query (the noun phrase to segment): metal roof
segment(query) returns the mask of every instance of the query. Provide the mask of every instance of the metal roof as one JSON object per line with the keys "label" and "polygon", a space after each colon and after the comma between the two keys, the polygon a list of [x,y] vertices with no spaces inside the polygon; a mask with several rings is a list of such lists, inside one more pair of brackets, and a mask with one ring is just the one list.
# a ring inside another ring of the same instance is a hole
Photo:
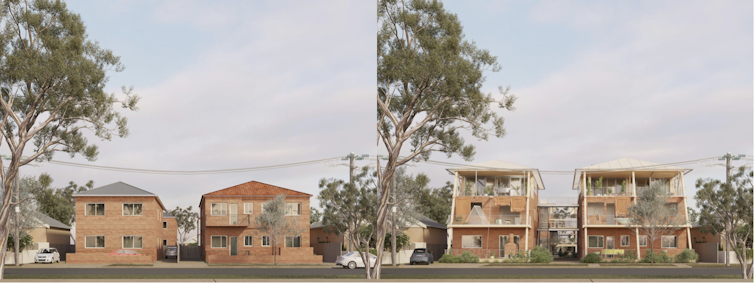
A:
{"label": "metal roof", "polygon": [[516,171],[524,172],[528,171],[536,173],[534,177],[541,190],[545,189],[540,173],[538,169],[520,165],[498,160],[490,161],[452,168],[445,169],[452,173],[459,171],[499,171],[504,172],[509,171],[518,172]]}
{"label": "metal roof", "polygon": [[578,170],[585,171],[621,171],[630,169],[636,171],[684,171],[689,169],[676,166],[662,164],[630,158],[623,158],[616,160],[610,161],[581,168]]}
{"label": "metal roof", "polygon": [[37,217],[40,221],[50,227],[70,230],[72,228],[71,227],[44,214],[44,213],[40,213]]}

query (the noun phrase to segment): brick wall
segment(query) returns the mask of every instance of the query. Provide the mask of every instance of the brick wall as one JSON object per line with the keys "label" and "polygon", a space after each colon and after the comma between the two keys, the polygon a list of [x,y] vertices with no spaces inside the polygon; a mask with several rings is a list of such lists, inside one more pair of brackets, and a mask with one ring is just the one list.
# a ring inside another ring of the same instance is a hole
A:
{"label": "brick wall", "polygon": [[[636,251],[637,243],[635,229],[621,228],[588,228],[588,236],[605,236],[603,248],[587,248],[587,253],[601,252],[601,250],[606,248],[608,236],[613,236],[615,240],[615,249],[633,250]],[[661,239],[657,239],[654,243],[654,253],[661,253],[661,251],[665,251],[672,256],[681,252],[688,247],[688,242],[686,230],[685,228],[677,231],[671,235],[677,236],[677,248],[661,248]],[[628,235],[630,240],[628,246],[621,246],[620,237],[624,235]],[[649,242],[647,246],[641,246],[641,257],[645,256],[648,249],[649,249]],[[584,244],[588,246],[588,237]],[[581,240],[584,235],[579,235]],[[583,255],[579,254],[581,258]]]}
{"label": "brick wall", "polygon": [[[452,240],[454,253],[460,253],[463,251],[467,250],[473,253],[476,250],[500,250],[500,236],[503,236],[513,234],[520,237],[519,249],[533,249],[536,244],[536,230],[529,230],[529,237],[528,248],[527,248],[525,240],[526,228],[459,228],[457,227],[453,229],[453,238]],[[462,241],[462,235],[482,235],[482,248],[463,248]]]}

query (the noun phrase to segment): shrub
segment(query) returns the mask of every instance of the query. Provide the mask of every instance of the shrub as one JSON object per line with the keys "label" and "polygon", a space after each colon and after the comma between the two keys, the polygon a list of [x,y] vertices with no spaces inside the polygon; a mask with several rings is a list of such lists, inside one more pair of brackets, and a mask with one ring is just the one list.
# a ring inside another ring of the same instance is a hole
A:
{"label": "shrub", "polygon": [[460,263],[460,259],[450,254],[444,254],[439,260],[440,263]]}
{"label": "shrub", "polygon": [[378,254],[377,253],[377,250],[375,249],[369,249],[368,252],[374,255]]}
{"label": "shrub", "polygon": [[564,252],[561,248],[558,252],[559,257],[562,258],[566,256],[566,252]]}
{"label": "shrub", "polygon": [[646,251],[646,255],[641,261],[641,262],[646,263],[650,263],[651,258],[654,258],[654,262],[657,263],[668,263],[673,261],[671,257],[664,250],[659,254],[653,253],[648,250]]}
{"label": "shrub", "polygon": [[535,246],[531,253],[531,255],[530,262],[535,263],[549,263],[553,261],[554,259],[553,255],[545,248],[540,246]]}
{"label": "shrub", "polygon": [[479,261],[479,257],[476,255],[472,254],[468,251],[464,251],[458,258],[461,264],[462,263],[478,263]]}
{"label": "shrub", "polygon": [[614,259],[610,262],[620,263],[635,262],[637,258],[635,250],[625,250],[624,254],[615,255]]}
{"label": "shrub", "polygon": [[573,252],[572,255],[573,258],[578,258],[578,252]]}
{"label": "shrub", "polygon": [[696,262],[697,261],[699,256],[698,255],[695,251],[689,249],[685,249],[682,253],[677,254],[675,257],[675,262],[682,263]]}
{"label": "shrub", "polygon": [[582,263],[600,263],[601,259],[599,255],[595,253],[589,253],[583,258],[581,260]]}
{"label": "shrub", "polygon": [[510,254],[508,259],[506,259],[502,262],[507,263],[524,263],[529,262],[530,258],[526,252],[520,252],[520,251],[514,254]]}

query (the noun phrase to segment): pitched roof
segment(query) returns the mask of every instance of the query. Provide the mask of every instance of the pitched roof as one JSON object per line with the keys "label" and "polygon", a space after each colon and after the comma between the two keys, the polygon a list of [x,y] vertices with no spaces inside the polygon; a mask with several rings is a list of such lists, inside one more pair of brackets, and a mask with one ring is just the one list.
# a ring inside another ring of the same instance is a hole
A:
{"label": "pitched roof", "polygon": [[70,230],[72,228],[71,227],[48,216],[42,213],[40,213],[37,217],[40,221],[50,227]]}
{"label": "pitched roof", "polygon": [[650,171],[684,171],[689,169],[671,165],[666,165],[653,162],[646,161],[629,158],[623,158],[621,159],[615,160],[580,168],[581,171],[590,171],[594,170],[605,171],[616,171],[632,169],[642,169]]}
{"label": "pitched roof", "polygon": [[310,226],[310,230],[311,229],[323,228],[324,226],[322,222],[323,221],[319,221],[314,223],[313,222]]}
{"label": "pitched roof", "polygon": [[155,194],[125,183],[123,182],[117,182],[111,184],[100,187],[90,190],[74,194],[73,193],[74,198],[76,196],[156,196]]}
{"label": "pitched roof", "polygon": [[533,168],[520,165],[498,160],[491,161],[485,162],[475,164],[457,167],[449,169],[455,171],[461,171],[476,170],[481,171],[485,170],[485,171],[508,170],[532,170]]}
{"label": "pitched roof", "polygon": [[163,218],[176,218],[175,216],[171,215],[167,212],[163,212]]}
{"label": "pitched roof", "polygon": [[205,194],[202,196],[273,196],[282,195],[291,196],[304,196],[311,197],[312,195],[289,189],[254,181],[249,182]]}
{"label": "pitched roof", "polygon": [[426,217],[422,216],[424,218],[419,219],[420,222],[426,226],[429,227],[444,229],[447,229],[447,227],[433,220]]}

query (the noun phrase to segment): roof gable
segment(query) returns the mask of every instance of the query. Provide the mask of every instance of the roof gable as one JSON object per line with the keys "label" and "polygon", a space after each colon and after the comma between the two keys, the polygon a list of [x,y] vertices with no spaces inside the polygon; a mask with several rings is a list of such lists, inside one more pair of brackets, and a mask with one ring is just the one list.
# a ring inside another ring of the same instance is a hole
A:
{"label": "roof gable", "polygon": [[455,171],[474,170],[488,170],[492,171],[497,170],[529,170],[533,169],[533,168],[498,160],[492,160],[494,161],[489,161],[470,165],[458,167],[451,169]]}
{"label": "roof gable", "polygon": [[125,183],[123,182],[118,182],[100,187],[90,190],[74,194],[74,196],[106,196],[110,195],[115,196],[157,196],[155,194]]}
{"label": "roof gable", "polygon": [[238,185],[212,192],[202,195],[205,196],[275,196],[279,195],[294,196],[300,196],[311,197],[312,195],[289,189],[254,181],[249,181],[251,182],[243,183]]}
{"label": "roof gable", "polygon": [[629,158],[623,158],[615,160],[580,168],[582,170],[608,170],[613,171],[633,169],[642,169],[656,171],[664,170],[671,171],[683,171],[688,169],[671,165],[665,165],[653,162],[646,161]]}

